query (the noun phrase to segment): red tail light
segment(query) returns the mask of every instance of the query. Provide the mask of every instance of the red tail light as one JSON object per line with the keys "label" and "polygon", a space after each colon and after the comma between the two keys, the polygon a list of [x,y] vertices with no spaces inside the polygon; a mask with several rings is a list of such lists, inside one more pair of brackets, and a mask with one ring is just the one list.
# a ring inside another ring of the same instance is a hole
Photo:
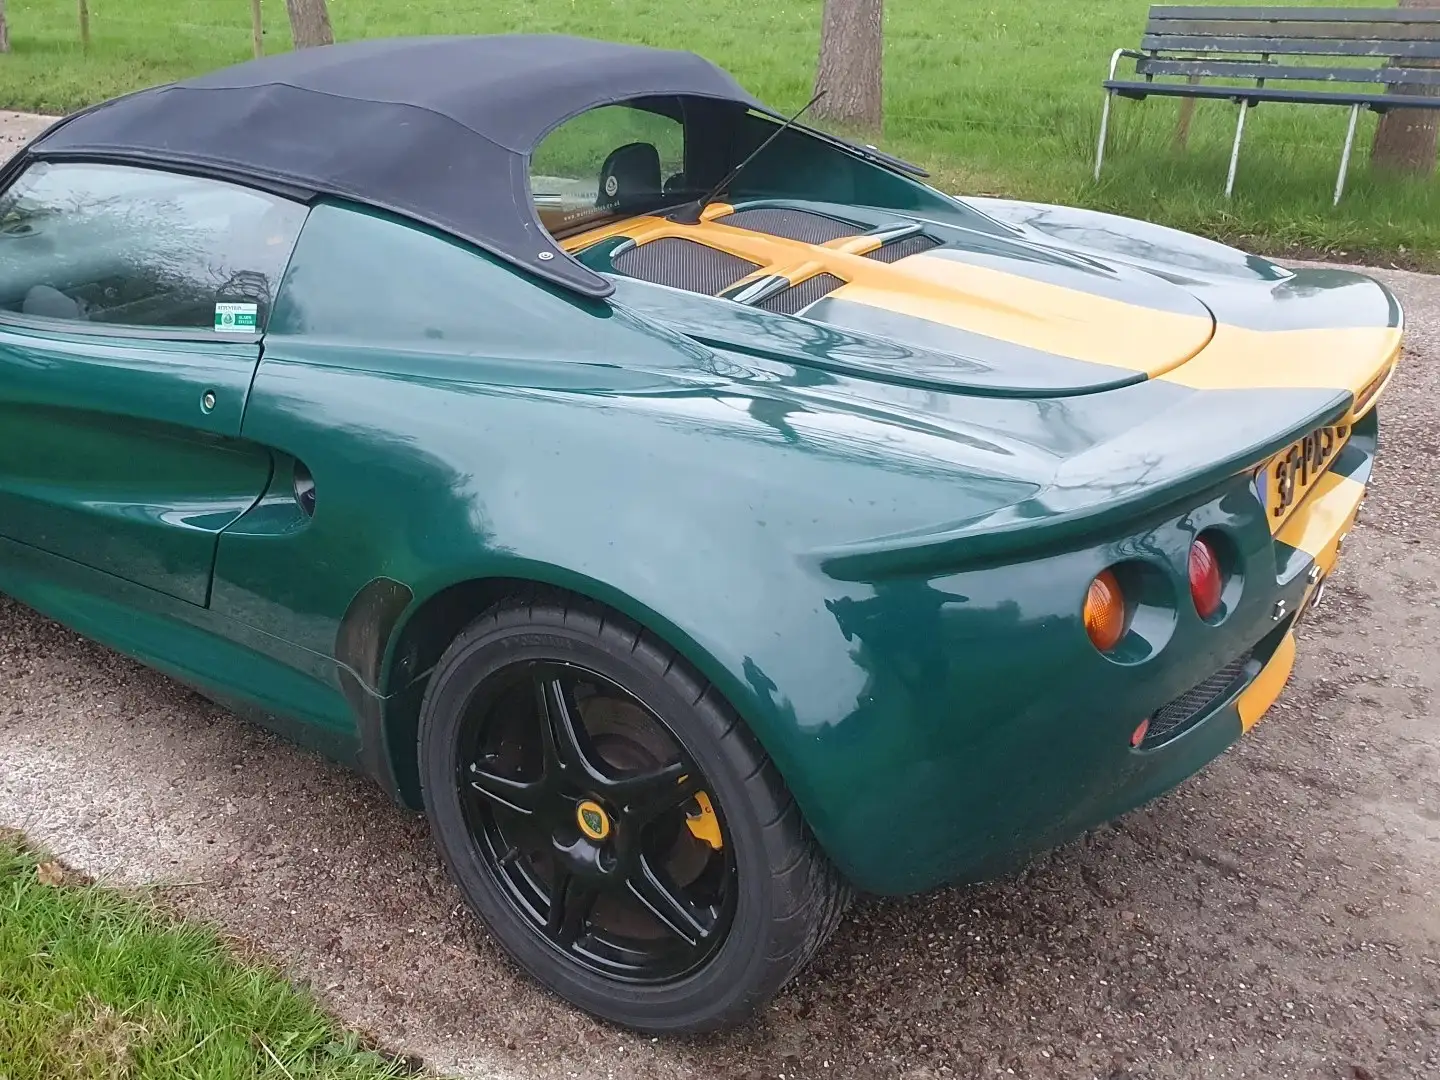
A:
{"label": "red tail light", "polygon": [[1188,574],[1192,598],[1197,612],[1204,620],[1214,616],[1220,607],[1223,581],[1219,559],[1215,547],[1203,536],[1195,540],[1189,552]]}

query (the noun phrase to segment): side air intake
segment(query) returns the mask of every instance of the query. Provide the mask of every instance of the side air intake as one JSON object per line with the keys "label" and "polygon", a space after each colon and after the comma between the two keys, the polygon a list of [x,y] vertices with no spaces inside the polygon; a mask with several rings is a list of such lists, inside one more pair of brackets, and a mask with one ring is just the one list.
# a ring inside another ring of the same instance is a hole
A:
{"label": "side air intake", "polygon": [[638,279],[714,296],[759,268],[757,264],[697,242],[678,238],[661,238],[623,251],[611,258],[611,264],[617,271]]}
{"label": "side air intake", "polygon": [[886,263],[893,263],[912,255],[922,253],[940,245],[939,241],[923,234],[917,234],[886,244],[866,254],[867,258]]}
{"label": "side air intake", "polygon": [[782,208],[756,208],[735,212],[716,219],[719,224],[813,244],[821,244],[838,239],[857,235],[864,230],[854,225],[828,216],[806,211]]}
{"label": "side air intake", "polygon": [[772,312],[793,315],[846,283],[842,279],[827,273],[820,273],[777,293],[759,302],[755,306]]}

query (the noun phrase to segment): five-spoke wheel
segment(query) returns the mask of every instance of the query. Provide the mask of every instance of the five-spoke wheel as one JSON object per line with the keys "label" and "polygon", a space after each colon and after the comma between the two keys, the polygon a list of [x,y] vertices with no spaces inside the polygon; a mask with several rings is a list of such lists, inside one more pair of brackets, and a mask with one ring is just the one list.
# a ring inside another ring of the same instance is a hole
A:
{"label": "five-spoke wheel", "polygon": [[662,981],[683,975],[703,962],[724,933],[735,906],[735,866],[724,850],[724,828],[699,768],[679,746],[660,720],[632,695],[606,677],[577,666],[544,661],[520,661],[496,673],[472,699],[462,731],[457,782],[465,793],[467,820],[483,857],[521,918],[528,920],[575,962],[600,973],[641,981]]}
{"label": "five-spoke wheel", "polygon": [[775,768],[729,705],[672,650],[619,615],[566,593],[541,593],[504,601],[480,617],[453,642],[430,679],[422,709],[419,750],[426,804],[438,845],[463,893],[511,956],[546,985],[589,1012],[648,1032],[700,1031],[740,1020],[778,991],[830,934],[843,912],[849,893],[809,832]]}

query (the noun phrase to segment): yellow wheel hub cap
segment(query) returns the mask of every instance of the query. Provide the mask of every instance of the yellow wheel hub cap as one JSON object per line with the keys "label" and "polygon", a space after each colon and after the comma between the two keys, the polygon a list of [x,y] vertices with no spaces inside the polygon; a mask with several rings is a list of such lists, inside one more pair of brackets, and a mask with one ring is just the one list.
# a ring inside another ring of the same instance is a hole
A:
{"label": "yellow wheel hub cap", "polygon": [[602,841],[609,837],[612,828],[610,819],[603,808],[597,802],[586,800],[578,804],[576,812],[577,823],[582,833],[591,840]]}

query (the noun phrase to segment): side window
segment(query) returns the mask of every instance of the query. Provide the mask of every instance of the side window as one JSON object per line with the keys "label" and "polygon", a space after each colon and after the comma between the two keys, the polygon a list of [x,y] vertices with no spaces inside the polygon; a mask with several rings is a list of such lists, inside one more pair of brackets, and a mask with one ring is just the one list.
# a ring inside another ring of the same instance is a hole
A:
{"label": "side window", "polygon": [[[551,131],[534,150],[530,164],[531,191],[539,216],[548,229],[561,232],[621,214],[647,213],[684,193],[684,127],[679,119],[635,104],[601,106],[570,119]],[[678,117],[681,107],[676,100],[672,108]]]}
{"label": "side window", "polygon": [[523,356],[534,351],[536,341],[547,334],[571,335],[578,343],[594,332],[594,317],[489,256],[429,230],[379,212],[322,202],[310,214],[277,300],[269,328],[271,336],[300,335],[405,347],[452,349],[482,345],[493,354]]}
{"label": "side window", "polygon": [[[368,350],[382,363],[406,366],[409,356],[443,356],[470,365],[480,378],[544,385],[548,368],[571,370],[556,377],[564,384],[578,378],[590,385],[606,385],[613,380],[635,386],[636,371],[699,367],[713,375],[713,355],[698,346],[689,349],[617,305],[577,297],[515,269],[491,255],[405,219],[349,204],[321,202],[310,213],[283,281],[268,328],[268,352],[283,358],[297,337],[319,346],[337,344]],[[624,357],[630,373],[616,370],[617,357]],[[653,385],[673,387],[657,379]]]}
{"label": "side window", "polygon": [[220,181],[119,165],[43,162],[30,166],[0,198],[0,311],[69,321],[156,328],[212,329],[221,332],[250,332],[264,327],[275,292],[307,212],[307,207],[274,196]]}

